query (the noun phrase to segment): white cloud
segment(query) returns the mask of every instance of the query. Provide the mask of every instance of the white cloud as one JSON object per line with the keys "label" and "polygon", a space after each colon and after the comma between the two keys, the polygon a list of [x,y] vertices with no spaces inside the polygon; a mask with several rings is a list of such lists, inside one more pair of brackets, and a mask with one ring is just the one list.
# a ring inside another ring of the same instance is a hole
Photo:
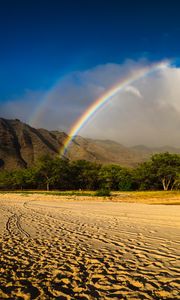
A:
{"label": "white cloud", "polygon": [[9,100],[5,102],[5,101],[0,102],[0,117],[9,118],[17,118],[24,122],[27,122],[30,116],[34,114],[34,112],[36,109],[38,104],[44,96],[45,92],[41,91],[36,91],[26,90],[23,96],[15,99],[9,99]]}
{"label": "white cloud", "polygon": [[[93,118],[79,133],[84,136],[108,139],[112,139],[128,145],[141,144],[145,144],[151,146],[169,145],[180,146],[179,134],[180,128],[180,69],[170,66],[137,81],[131,85],[126,87],[124,91],[116,95],[99,111],[95,114]],[[33,125],[37,127],[43,127],[51,129],[60,129],[68,131],[74,123],[85,111],[93,101],[103,94],[110,87],[118,82],[123,78],[134,73],[144,66],[148,65],[148,62],[144,60],[137,61],[127,60],[124,64],[120,65],[116,64],[111,64],[101,65],[86,71],[72,73],[56,84],[54,88],[46,93],[42,92],[27,92],[23,98],[8,102],[0,105],[1,116],[19,118],[27,122],[31,120]],[[34,114],[38,105],[40,105],[39,113]],[[36,116],[32,120],[32,115]]]}
{"label": "white cloud", "polygon": [[128,86],[124,89],[125,91],[126,92],[127,92],[133,95],[134,96],[141,98],[142,98],[142,96],[139,90],[133,86]]}

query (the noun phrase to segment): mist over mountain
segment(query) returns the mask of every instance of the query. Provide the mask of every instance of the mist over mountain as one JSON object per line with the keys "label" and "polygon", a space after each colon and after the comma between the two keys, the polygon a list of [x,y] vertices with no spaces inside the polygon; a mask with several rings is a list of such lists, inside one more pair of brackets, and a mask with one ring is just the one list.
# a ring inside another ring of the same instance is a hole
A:
{"label": "mist over mountain", "polygon": [[[62,148],[67,137],[66,133],[58,131],[49,131],[45,129],[36,129],[24,123],[17,119],[8,119],[0,118],[0,169],[9,169],[24,168],[32,166],[37,161],[39,157],[45,154],[49,154],[51,156],[55,156],[60,155],[60,149]],[[126,147],[114,141],[108,140],[102,140],[85,138],[78,136],[73,139],[65,156],[71,160],[78,160],[82,159],[87,161],[96,162],[104,164],[108,164],[113,163],[128,167],[135,167],[140,163],[148,159],[151,155],[155,153],[168,151],[172,153],[180,153],[180,149],[168,146],[157,148],[150,148],[142,145],[131,147]]]}

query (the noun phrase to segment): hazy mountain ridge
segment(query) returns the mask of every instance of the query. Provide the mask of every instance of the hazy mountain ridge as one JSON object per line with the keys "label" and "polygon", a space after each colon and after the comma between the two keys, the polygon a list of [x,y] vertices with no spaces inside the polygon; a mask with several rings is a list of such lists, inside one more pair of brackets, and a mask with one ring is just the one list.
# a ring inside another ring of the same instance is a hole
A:
{"label": "hazy mountain ridge", "polygon": [[[52,156],[59,155],[60,149],[63,145],[67,135],[66,133],[57,131],[49,131],[45,129],[36,129],[22,122],[17,119],[11,120],[0,118],[0,169],[8,169],[23,168],[31,166],[36,162],[38,158],[44,154],[48,154]],[[87,138],[83,138],[80,136],[76,136],[73,140],[67,151],[66,156],[71,160],[84,159],[90,161],[106,164],[111,163],[119,164],[123,166],[133,167],[149,158],[152,153],[163,152],[168,151],[172,153],[180,153],[180,149],[168,146],[157,148],[149,148],[142,145],[131,147],[126,147],[116,142],[109,140],[100,140]]]}

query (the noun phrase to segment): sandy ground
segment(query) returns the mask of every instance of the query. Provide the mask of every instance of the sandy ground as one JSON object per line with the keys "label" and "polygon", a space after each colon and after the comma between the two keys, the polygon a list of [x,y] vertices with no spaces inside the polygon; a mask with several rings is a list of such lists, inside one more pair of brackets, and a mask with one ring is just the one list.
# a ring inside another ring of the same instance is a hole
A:
{"label": "sandy ground", "polygon": [[179,289],[180,283],[179,269],[180,265],[180,206],[151,205],[132,203],[105,202],[97,200],[92,201],[88,200],[79,201],[51,196],[36,195],[28,196],[0,194],[0,244],[1,248],[0,267],[0,299],[129,299],[180,299]]}

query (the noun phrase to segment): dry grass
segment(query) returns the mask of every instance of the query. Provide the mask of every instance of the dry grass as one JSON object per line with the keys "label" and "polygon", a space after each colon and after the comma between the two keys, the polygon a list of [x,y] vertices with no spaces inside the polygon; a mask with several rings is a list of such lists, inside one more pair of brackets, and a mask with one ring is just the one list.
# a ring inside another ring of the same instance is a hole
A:
{"label": "dry grass", "polygon": [[85,200],[96,201],[96,200],[101,201],[124,202],[129,203],[140,203],[160,205],[180,205],[180,191],[146,191],[116,192],[112,192],[110,197],[97,197],[94,191],[0,191],[0,194],[18,194],[23,196],[34,195],[42,195],[48,197],[46,198],[53,197],[61,199],[81,201]]}
{"label": "dry grass", "polygon": [[119,192],[113,193],[113,201],[133,202],[138,203],[152,204],[175,205],[180,205],[180,191],[140,191],[134,192],[124,192],[123,193]]}

